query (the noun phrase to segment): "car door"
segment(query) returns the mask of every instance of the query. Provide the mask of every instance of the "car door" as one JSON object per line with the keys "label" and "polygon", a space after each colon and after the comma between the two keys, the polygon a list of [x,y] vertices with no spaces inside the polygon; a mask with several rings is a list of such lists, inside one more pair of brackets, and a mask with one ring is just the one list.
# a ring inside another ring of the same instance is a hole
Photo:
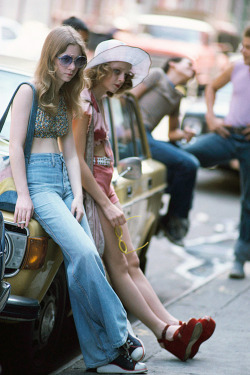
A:
{"label": "car door", "polygon": [[[113,182],[116,192],[123,207],[125,215],[128,220],[128,224],[133,244],[137,248],[149,241],[155,229],[161,205],[161,198],[166,185],[166,170],[164,165],[156,161],[152,160],[150,153],[144,128],[141,119],[138,105],[135,98],[130,93],[119,97],[115,97],[110,100],[105,100],[105,108],[106,116],[110,130],[110,138],[114,152],[115,162],[115,168]],[[120,160],[129,157],[137,157],[141,160],[142,168],[142,173],[140,179],[132,180],[118,176],[117,166]]]}

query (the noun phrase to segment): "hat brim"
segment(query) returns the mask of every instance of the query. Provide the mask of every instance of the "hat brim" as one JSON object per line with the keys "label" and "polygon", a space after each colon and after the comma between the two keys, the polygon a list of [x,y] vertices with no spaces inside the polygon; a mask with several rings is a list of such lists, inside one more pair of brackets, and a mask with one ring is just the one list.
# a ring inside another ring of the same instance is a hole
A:
{"label": "hat brim", "polygon": [[89,69],[95,66],[106,63],[118,61],[121,62],[126,62],[131,64],[131,71],[134,75],[132,82],[134,87],[141,83],[147,75],[148,75],[151,63],[151,59],[148,53],[138,47],[134,47],[125,45],[119,45],[106,50],[100,53],[91,59],[87,65],[85,69]]}

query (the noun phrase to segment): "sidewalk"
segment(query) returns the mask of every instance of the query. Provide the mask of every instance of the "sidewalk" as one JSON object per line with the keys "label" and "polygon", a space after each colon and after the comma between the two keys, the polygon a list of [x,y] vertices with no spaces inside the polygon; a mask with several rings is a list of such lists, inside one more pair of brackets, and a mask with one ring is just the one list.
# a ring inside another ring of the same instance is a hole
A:
{"label": "sidewalk", "polygon": [[[210,315],[216,320],[217,326],[215,331],[211,339],[202,344],[198,353],[194,359],[182,362],[166,351],[160,348],[154,336],[150,330],[138,321],[133,326],[134,332],[142,339],[146,347],[147,354],[144,360],[148,367],[148,374],[167,375],[204,375],[248,375],[250,372],[250,356],[249,352],[250,330],[250,263],[247,263],[246,272],[247,277],[243,280],[232,280],[228,278],[228,273],[219,275],[200,287],[189,291],[177,299],[167,304],[166,305],[169,311],[174,315],[184,321],[194,316],[199,317],[206,315]],[[78,375],[84,373],[84,363],[81,356],[79,360],[71,364],[70,368],[65,368],[53,373],[63,375]]]}

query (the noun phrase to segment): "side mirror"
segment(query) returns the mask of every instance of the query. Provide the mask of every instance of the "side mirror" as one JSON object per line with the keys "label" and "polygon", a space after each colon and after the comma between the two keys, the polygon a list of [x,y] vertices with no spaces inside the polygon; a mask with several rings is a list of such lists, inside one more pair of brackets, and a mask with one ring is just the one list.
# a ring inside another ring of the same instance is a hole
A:
{"label": "side mirror", "polygon": [[117,169],[119,174],[116,180],[113,180],[113,184],[117,185],[116,184],[119,178],[122,177],[133,180],[139,179],[140,178],[142,173],[141,168],[141,160],[137,157],[129,157],[123,159],[118,162]]}

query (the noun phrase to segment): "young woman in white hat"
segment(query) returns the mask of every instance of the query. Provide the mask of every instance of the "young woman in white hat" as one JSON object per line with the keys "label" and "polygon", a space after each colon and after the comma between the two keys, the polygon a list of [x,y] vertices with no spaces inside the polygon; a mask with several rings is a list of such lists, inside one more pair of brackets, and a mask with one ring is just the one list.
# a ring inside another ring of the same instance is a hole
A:
{"label": "young woman in white hat", "polygon": [[[117,196],[111,184],[113,169],[113,153],[108,137],[108,127],[105,121],[104,110],[102,103],[103,97],[121,93],[139,84],[147,76],[151,63],[149,55],[139,48],[129,46],[117,40],[109,40],[101,43],[97,46],[94,57],[87,65],[85,75],[90,87],[83,90],[82,95],[83,117],[75,122],[74,129],[74,136],[82,174],[82,185],[86,193],[86,211],[96,244],[102,257],[113,287],[127,310],[133,314],[152,330],[161,346],[184,361],[195,356],[201,343],[211,336],[215,327],[215,322],[209,317],[197,320],[191,318],[188,323],[183,323],[174,317],[165,309],[148,281],[139,266],[139,260],[131,241],[126,220]],[[124,240],[130,253],[125,255],[120,251],[115,230],[116,226],[121,226]],[[102,232],[104,236],[104,247],[102,237]]]}

